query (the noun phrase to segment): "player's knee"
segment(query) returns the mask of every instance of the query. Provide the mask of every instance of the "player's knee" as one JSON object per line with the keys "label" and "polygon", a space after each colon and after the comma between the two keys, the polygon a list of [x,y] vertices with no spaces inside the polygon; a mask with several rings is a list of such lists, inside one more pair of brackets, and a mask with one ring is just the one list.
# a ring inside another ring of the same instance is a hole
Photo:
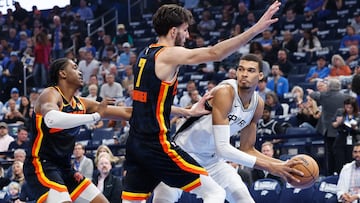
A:
{"label": "player's knee", "polygon": [[154,192],[153,202],[160,203],[171,203],[175,202],[181,197],[182,191],[181,189],[171,187],[161,182],[155,189]]}
{"label": "player's knee", "polygon": [[196,194],[203,198],[204,202],[221,202],[225,200],[226,194],[225,190],[212,179],[210,177],[201,175],[200,180],[201,178],[201,186],[197,188],[192,191],[191,192]]}

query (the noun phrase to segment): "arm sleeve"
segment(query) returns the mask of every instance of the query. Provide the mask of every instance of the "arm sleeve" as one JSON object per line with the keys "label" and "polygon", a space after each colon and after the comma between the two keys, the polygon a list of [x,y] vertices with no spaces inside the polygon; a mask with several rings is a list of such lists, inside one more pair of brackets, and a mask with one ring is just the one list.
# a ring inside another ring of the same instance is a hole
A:
{"label": "arm sleeve", "polygon": [[100,114],[96,112],[97,113],[87,114],[75,114],[65,113],[60,111],[54,110],[50,110],[52,111],[47,112],[45,116],[44,117],[45,124],[50,128],[68,129],[82,125],[88,124],[92,124],[100,120],[101,118]]}
{"label": "arm sleeve", "polygon": [[256,162],[256,157],[253,156],[239,150],[234,147],[230,144],[230,127],[227,125],[213,125],[213,129],[214,137],[216,148],[216,153],[220,156],[225,159],[248,167],[253,168]]}

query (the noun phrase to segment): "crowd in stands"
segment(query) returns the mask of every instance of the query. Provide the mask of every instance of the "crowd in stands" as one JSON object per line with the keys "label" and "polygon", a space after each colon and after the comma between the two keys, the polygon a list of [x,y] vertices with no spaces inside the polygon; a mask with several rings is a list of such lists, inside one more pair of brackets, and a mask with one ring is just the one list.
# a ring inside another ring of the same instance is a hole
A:
{"label": "crowd in stands", "polygon": [[[340,172],[343,165],[351,161],[352,144],[360,141],[360,118],[358,111],[357,94],[351,90],[351,82],[354,76],[360,74],[360,5],[358,1],[345,0],[341,1],[311,0],[295,1],[289,0],[284,2],[278,14],[279,21],[236,52],[222,61],[200,64],[181,69],[179,75],[178,94],[173,104],[183,107],[188,107],[197,102],[205,92],[209,91],[219,82],[225,79],[235,79],[238,60],[241,55],[249,53],[257,54],[263,61],[264,78],[260,81],[257,91],[266,103],[263,116],[258,126],[258,135],[266,140],[266,136],[286,134],[291,127],[305,129],[309,136],[319,134],[323,136],[326,160],[326,167],[322,172],[326,175]],[[16,158],[17,149],[25,149],[27,137],[31,135],[31,126],[29,121],[32,116],[34,102],[48,82],[49,65],[53,59],[66,57],[75,61],[83,74],[84,86],[77,95],[100,101],[106,98],[116,98],[116,105],[131,106],[134,79],[132,68],[136,61],[137,53],[148,44],[155,41],[155,34],[151,27],[151,13],[143,13],[137,22],[127,23],[120,19],[120,24],[116,25],[116,33],[111,33],[104,27],[99,27],[94,35],[87,36],[86,25],[102,13],[89,6],[85,0],[80,0],[78,7],[67,6],[63,9],[56,6],[48,11],[40,11],[34,5],[32,11],[28,12],[22,8],[19,2],[15,2],[15,10],[8,9],[6,13],[0,13],[0,144],[1,160],[10,161],[11,167],[3,165],[4,176],[0,176],[1,187],[7,186],[9,191],[18,191],[24,185],[23,174],[17,172],[22,166],[21,158]],[[238,34],[254,25],[266,6],[263,1],[157,1],[157,3],[175,3],[182,4],[193,12],[195,23],[189,28],[190,36],[185,46],[190,48],[210,46],[217,42]],[[107,184],[117,185],[122,172],[117,171],[115,176],[108,176],[109,172],[120,165],[122,159],[112,154],[123,155],[124,150],[106,149],[100,152],[105,145],[99,146],[97,153],[86,154],[87,145],[77,144],[74,150],[74,168],[83,171],[83,158],[85,154],[89,155],[92,166],[84,175],[92,179],[107,198],[112,199],[112,192],[104,189]],[[129,127],[126,121],[107,121],[103,120],[91,126],[84,126],[84,131],[94,133],[101,129],[110,129],[113,136],[107,137],[113,145],[124,145]],[[287,142],[286,138],[270,139],[275,148],[275,155],[280,156],[282,152],[276,151],[277,147]],[[174,132],[183,119],[174,116],[172,122]],[[10,192],[13,199],[19,196],[14,192]],[[28,76],[25,80],[28,86],[24,86],[24,75]]]}

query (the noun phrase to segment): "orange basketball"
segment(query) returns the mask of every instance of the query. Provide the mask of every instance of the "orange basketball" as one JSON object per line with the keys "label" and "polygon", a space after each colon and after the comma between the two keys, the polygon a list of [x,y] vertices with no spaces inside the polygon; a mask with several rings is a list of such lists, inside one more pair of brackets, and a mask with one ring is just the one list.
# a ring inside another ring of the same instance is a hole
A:
{"label": "orange basketball", "polygon": [[296,188],[307,188],[313,185],[316,180],[318,179],[319,175],[319,168],[317,162],[310,156],[304,154],[300,154],[291,158],[291,160],[301,161],[301,163],[300,164],[296,164],[293,168],[294,168],[304,173],[304,176],[302,177],[295,174],[293,174],[296,178],[300,180],[300,182],[296,182],[294,181],[290,183],[290,184]]}

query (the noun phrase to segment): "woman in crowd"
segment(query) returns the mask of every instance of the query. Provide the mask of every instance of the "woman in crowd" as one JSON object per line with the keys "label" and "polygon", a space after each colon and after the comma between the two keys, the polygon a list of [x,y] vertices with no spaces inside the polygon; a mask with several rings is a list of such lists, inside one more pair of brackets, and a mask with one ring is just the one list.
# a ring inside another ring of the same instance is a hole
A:
{"label": "woman in crowd", "polygon": [[306,97],[306,102],[303,102],[298,105],[299,113],[298,111],[297,117],[296,115],[299,125],[299,127],[308,128],[311,133],[315,133],[316,131],[315,127],[321,115],[321,112],[317,105],[316,101],[314,100],[309,96]]}

